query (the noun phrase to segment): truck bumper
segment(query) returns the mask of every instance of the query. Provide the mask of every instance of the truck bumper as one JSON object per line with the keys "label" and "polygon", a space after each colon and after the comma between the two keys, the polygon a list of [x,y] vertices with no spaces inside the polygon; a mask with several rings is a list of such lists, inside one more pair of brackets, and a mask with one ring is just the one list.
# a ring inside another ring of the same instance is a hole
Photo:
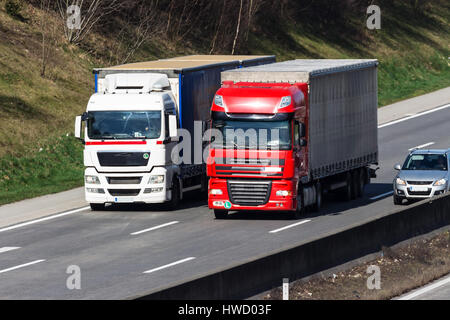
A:
{"label": "truck bumper", "polygon": [[[171,199],[171,190],[166,186],[167,182],[166,172],[166,168],[156,168],[150,173],[99,173],[93,168],[87,168],[84,175],[94,176],[98,177],[100,183],[96,184],[91,184],[85,183],[85,198],[88,203],[162,203]],[[131,184],[111,184],[111,178],[118,178],[122,179],[129,178],[140,179],[139,183]],[[148,184],[151,175],[164,175],[164,183]]]}
{"label": "truck bumper", "polygon": [[[227,179],[210,178],[209,182],[208,205],[209,209],[230,210],[234,211],[239,210],[245,210],[276,211],[274,210],[283,211],[289,211],[296,210],[296,198],[292,196],[295,193],[294,188],[295,184],[290,180],[272,180],[270,194],[268,201],[263,204],[254,206],[242,205],[234,203],[228,193]],[[290,192],[290,195],[284,196],[276,195],[277,191],[286,191]]]}

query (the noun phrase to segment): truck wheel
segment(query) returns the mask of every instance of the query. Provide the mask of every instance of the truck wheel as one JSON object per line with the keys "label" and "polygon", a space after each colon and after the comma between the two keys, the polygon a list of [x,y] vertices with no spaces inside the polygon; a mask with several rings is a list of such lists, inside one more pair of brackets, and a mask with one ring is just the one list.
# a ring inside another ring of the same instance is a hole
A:
{"label": "truck wheel", "polygon": [[216,219],[226,219],[228,216],[228,211],[224,210],[222,210],[214,209],[214,214]]}
{"label": "truck wheel", "polygon": [[352,186],[353,182],[352,176],[350,172],[347,172],[346,177],[346,185],[344,189],[343,190],[343,199],[346,201],[348,201],[352,200]]}
{"label": "truck wheel", "polygon": [[90,203],[91,210],[94,211],[103,211],[105,208],[105,204],[103,203]]}
{"label": "truck wheel", "polygon": [[353,200],[357,198],[359,179],[359,175],[357,170],[353,170],[351,173],[351,199]]}
{"label": "truck wheel", "polygon": [[172,195],[171,200],[167,203],[167,207],[171,210],[175,210],[178,206],[180,201],[180,184],[178,178],[177,176],[173,177],[172,188]]}
{"label": "truck wheel", "polygon": [[316,199],[315,203],[312,207],[312,210],[315,212],[319,212],[322,206],[322,196],[323,196],[321,184],[319,181],[316,184],[315,189],[316,187]]}
{"label": "truck wheel", "polygon": [[303,214],[305,209],[304,202],[303,188],[300,185],[298,189],[297,201],[297,205],[296,210],[290,212],[290,218],[293,219],[299,219]]}
{"label": "truck wheel", "polygon": [[395,205],[401,205],[403,200],[402,198],[397,196],[397,195],[394,194],[393,197],[393,201]]}
{"label": "truck wheel", "polygon": [[362,197],[364,193],[365,181],[365,174],[363,169],[357,171],[357,176],[358,178],[356,191],[357,191],[356,195],[358,199],[359,198]]}

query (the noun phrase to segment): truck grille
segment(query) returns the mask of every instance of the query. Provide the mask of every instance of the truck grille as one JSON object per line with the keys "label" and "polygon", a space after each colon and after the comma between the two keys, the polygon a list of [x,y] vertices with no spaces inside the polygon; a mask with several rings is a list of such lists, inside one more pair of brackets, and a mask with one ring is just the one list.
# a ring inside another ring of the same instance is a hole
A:
{"label": "truck grille", "polygon": [[147,166],[149,159],[149,152],[98,152],[97,155],[101,166]]}
{"label": "truck grille", "polygon": [[267,203],[269,199],[271,190],[271,181],[238,181],[228,180],[228,191],[230,198],[230,200],[233,204],[249,206],[255,206],[262,205]]}
{"label": "truck grille", "polygon": [[434,181],[408,181],[406,182],[410,185],[429,185]]}
{"label": "truck grille", "polygon": [[139,194],[140,190],[141,189],[108,189],[108,192],[113,196],[136,196]]}
{"label": "truck grille", "polygon": [[108,184],[140,184],[142,179],[142,177],[107,177]]}

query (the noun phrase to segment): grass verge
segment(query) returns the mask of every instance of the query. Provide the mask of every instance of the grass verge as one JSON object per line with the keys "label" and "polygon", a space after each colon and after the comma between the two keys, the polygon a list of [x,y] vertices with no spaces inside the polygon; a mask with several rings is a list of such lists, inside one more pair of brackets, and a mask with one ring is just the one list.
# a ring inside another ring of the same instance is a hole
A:
{"label": "grass verge", "polygon": [[82,144],[72,136],[68,135],[63,135],[54,138],[32,150],[26,150],[22,156],[16,156],[8,155],[0,158],[0,197],[0,205],[24,199],[62,191],[81,186],[83,183],[83,175],[84,173],[82,151]]}
{"label": "grass verge", "polygon": [[[327,276],[314,277],[307,281],[299,280],[292,283],[290,287],[289,298],[294,300],[378,300],[391,299],[444,276],[450,273],[450,231],[447,230],[428,239],[421,239],[415,240],[408,244],[394,248],[384,247],[379,258],[338,273]],[[381,289],[368,289],[367,284],[368,277],[374,273],[367,274],[367,270],[370,265],[379,266],[381,274]],[[282,288],[275,288],[265,295],[262,299],[275,300],[282,300]]]}

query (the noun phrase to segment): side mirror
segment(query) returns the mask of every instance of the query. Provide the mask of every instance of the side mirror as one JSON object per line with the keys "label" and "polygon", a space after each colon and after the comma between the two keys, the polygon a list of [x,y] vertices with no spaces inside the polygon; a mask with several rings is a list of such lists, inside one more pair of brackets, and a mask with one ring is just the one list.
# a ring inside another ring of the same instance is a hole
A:
{"label": "side mirror", "polygon": [[299,123],[299,136],[300,138],[304,138],[306,135],[306,127],[304,123]]}
{"label": "side mirror", "polygon": [[305,139],[300,139],[300,146],[303,147],[307,146],[307,140]]}
{"label": "side mirror", "polygon": [[400,164],[396,164],[394,167],[395,170],[400,171],[401,169],[401,165]]}
{"label": "side mirror", "polygon": [[75,121],[75,128],[74,134],[75,138],[81,139],[82,127],[82,116],[76,116]]}
{"label": "side mirror", "polygon": [[177,123],[177,119],[175,115],[169,115],[169,135],[172,141],[178,141]]}

